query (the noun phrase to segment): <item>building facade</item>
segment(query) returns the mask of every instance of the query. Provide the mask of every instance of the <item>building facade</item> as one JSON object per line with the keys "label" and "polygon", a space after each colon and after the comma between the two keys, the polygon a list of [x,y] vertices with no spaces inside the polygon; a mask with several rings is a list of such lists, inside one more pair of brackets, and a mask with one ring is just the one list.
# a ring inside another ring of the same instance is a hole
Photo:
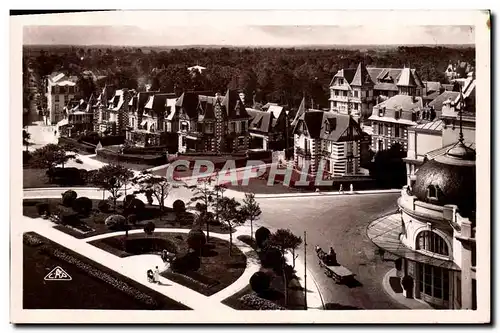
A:
{"label": "building facade", "polygon": [[248,125],[250,118],[237,91],[228,90],[225,96],[218,95],[212,96],[203,95],[198,93],[188,92],[183,93],[176,102],[176,109],[179,119],[179,124],[178,151],[181,153],[192,152],[202,152],[220,154],[247,151],[249,146],[249,136]]}
{"label": "building facade", "polygon": [[[403,91],[417,96],[421,96],[423,91],[423,86],[422,82],[414,69],[401,69],[383,68],[367,67],[361,62],[357,68],[346,68],[338,71],[333,78],[330,84],[330,110],[336,112],[353,115],[356,119],[360,118],[361,123],[365,123],[372,113],[373,107],[383,99],[386,99],[401,93]],[[401,87],[400,82],[405,81],[410,74],[414,86]],[[409,70],[409,74],[405,73]]]}
{"label": "building facade", "polygon": [[360,142],[363,137],[363,134],[359,125],[352,116],[344,114],[314,110],[305,110],[294,122],[294,127],[293,131],[294,139],[294,164],[297,169],[302,170],[308,168],[310,173],[314,175],[321,168],[324,173],[334,177],[359,174],[360,161]]}
{"label": "building facade", "polygon": [[47,122],[51,124],[55,124],[64,118],[64,108],[69,101],[74,99],[79,92],[79,89],[77,84],[78,80],[76,76],[67,76],[63,73],[54,73],[47,78],[46,90],[45,94],[47,102],[47,113],[48,117]]}
{"label": "building facade", "polygon": [[287,111],[281,106],[276,105],[272,105],[267,108],[262,110],[258,110],[250,108],[245,108],[250,117],[249,125],[250,145],[249,144],[250,149],[277,150],[281,150],[286,149],[287,131],[291,128],[288,125]]}
{"label": "building facade", "polygon": [[88,133],[93,131],[93,122],[95,98],[91,96],[88,101],[80,100],[70,100],[64,109],[64,118],[57,123],[58,131],[61,136],[72,137]]}
{"label": "building facade", "polygon": [[405,296],[421,300],[438,309],[477,309],[476,256],[476,182],[475,151],[464,144],[462,137],[457,143],[440,155],[423,163],[415,175],[415,181],[412,187],[405,186],[398,201],[399,213],[384,217],[372,223],[368,228],[368,235],[376,245],[400,258],[402,264],[398,269]]}
{"label": "building facade", "polygon": [[374,106],[372,114],[369,118],[372,125],[372,150],[376,152],[389,149],[395,144],[399,144],[405,152],[408,148],[408,128],[417,125],[422,121],[432,121],[433,117],[424,110],[424,105],[423,98],[417,95],[419,87],[417,83],[418,79],[414,76],[414,72],[408,68],[404,68],[401,72],[397,84],[398,90],[398,94]]}
{"label": "building facade", "polygon": [[[98,100],[97,119],[94,120],[95,127],[97,132],[114,135],[125,135],[128,125],[128,111],[131,94],[127,88],[116,90],[111,87],[105,87],[102,94],[100,95]],[[110,94],[111,98],[107,99]]]}

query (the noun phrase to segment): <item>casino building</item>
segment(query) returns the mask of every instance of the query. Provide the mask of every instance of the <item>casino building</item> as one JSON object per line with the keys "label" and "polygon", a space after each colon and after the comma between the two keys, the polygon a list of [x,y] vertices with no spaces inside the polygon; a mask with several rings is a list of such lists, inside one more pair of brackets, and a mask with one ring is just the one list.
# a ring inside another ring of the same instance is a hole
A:
{"label": "casino building", "polygon": [[476,289],[476,178],[475,151],[466,145],[461,131],[459,140],[442,154],[426,161],[419,167],[411,186],[405,186],[398,201],[399,208],[397,213],[382,217],[370,224],[367,231],[370,239],[380,248],[398,257],[398,271],[405,297],[422,300],[435,308],[444,309],[476,309]]}

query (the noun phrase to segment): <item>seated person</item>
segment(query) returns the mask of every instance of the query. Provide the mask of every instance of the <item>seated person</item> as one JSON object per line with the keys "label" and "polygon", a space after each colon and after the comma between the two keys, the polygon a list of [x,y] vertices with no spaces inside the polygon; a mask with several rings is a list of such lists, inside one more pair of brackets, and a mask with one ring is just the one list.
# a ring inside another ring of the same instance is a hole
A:
{"label": "seated person", "polygon": [[152,270],[150,269],[148,270],[147,271],[147,276],[148,282],[153,282],[154,280],[154,274]]}

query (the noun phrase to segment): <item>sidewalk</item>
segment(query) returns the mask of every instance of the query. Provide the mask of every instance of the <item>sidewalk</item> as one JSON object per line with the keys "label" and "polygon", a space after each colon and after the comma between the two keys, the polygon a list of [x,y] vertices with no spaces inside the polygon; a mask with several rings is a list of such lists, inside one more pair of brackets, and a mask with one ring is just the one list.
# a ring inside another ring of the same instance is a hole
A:
{"label": "sidewalk", "polygon": [[188,288],[160,276],[160,284],[153,284],[147,281],[146,272],[147,267],[138,269],[137,265],[131,265],[130,261],[124,260],[89,244],[84,240],[76,240],[75,238],[53,228],[52,225],[41,219],[31,219],[24,216],[23,225],[26,231],[33,231],[71,250],[81,254],[92,260],[142,284],[147,287],[179,302],[195,310],[205,311],[209,309],[220,313],[234,310],[229,307],[219,302],[214,302],[208,298]]}
{"label": "sidewalk", "polygon": [[434,309],[430,305],[424,302],[417,299],[412,298],[408,298],[403,295],[403,291],[400,285],[397,291],[391,284],[391,278],[396,278],[399,282],[399,278],[396,273],[395,267],[387,272],[383,279],[382,284],[385,292],[396,301],[402,305],[410,309]]}

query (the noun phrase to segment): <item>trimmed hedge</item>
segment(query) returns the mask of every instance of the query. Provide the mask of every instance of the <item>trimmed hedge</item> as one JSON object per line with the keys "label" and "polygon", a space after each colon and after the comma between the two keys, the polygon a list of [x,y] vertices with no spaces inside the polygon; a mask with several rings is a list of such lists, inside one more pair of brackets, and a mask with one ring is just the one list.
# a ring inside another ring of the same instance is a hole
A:
{"label": "trimmed hedge", "polygon": [[110,229],[114,230],[118,230],[123,229],[126,224],[126,219],[124,216],[120,215],[116,214],[118,215],[110,215],[105,221],[105,225]]}
{"label": "trimmed hedge", "polygon": [[85,185],[87,181],[88,176],[88,172],[84,169],[80,169],[73,167],[67,167],[63,168],[59,167],[54,167],[56,168],[51,168],[46,171],[46,174],[52,184],[53,183],[64,185]]}
{"label": "trimmed hedge", "polygon": [[185,204],[182,200],[178,199],[174,201],[173,206],[172,205],[173,210],[176,214],[185,212],[186,208],[185,209]]}
{"label": "trimmed hedge", "polygon": [[106,213],[110,211],[111,206],[107,200],[100,200],[98,204],[98,210],[104,213]]}
{"label": "trimmed hedge", "polygon": [[189,248],[193,250],[196,254],[200,254],[201,250],[202,250],[206,243],[206,237],[202,230],[198,229],[193,229],[188,233],[187,242]]}
{"label": "trimmed hedge", "polygon": [[250,285],[252,288],[252,290],[258,294],[261,294],[265,292],[269,289],[271,282],[271,277],[267,274],[264,272],[260,271],[253,274],[250,279]]}
{"label": "trimmed hedge", "polygon": [[268,244],[266,244],[269,239],[271,235],[271,233],[268,228],[263,227],[261,227],[257,229],[255,233],[255,240],[258,247],[262,249],[263,248],[267,245]]}
{"label": "trimmed hedge", "polygon": [[58,141],[59,144],[64,144],[74,148],[78,150],[84,151],[91,154],[95,153],[95,150],[96,146],[86,142],[80,142],[74,139],[73,139],[66,137],[60,137]]}
{"label": "trimmed hedge", "polygon": [[256,310],[286,310],[286,308],[280,306],[268,300],[261,298],[256,295],[252,294],[248,294],[243,296],[239,299],[243,304]]}
{"label": "trimmed hedge", "polygon": [[171,268],[173,272],[180,273],[185,273],[189,271],[196,271],[200,268],[201,264],[201,259],[196,253],[192,252],[188,253],[183,256],[177,257],[172,261]]}
{"label": "trimmed hedge", "polygon": [[92,211],[92,200],[86,197],[81,197],[76,199],[75,199],[72,205],[74,211],[80,214],[87,215]]}
{"label": "trimmed hedge", "polygon": [[67,207],[72,207],[72,206],[74,202],[77,198],[77,194],[75,191],[71,190],[66,190],[62,195],[62,204]]}
{"label": "trimmed hedge", "polygon": [[144,155],[126,154],[122,154],[106,149],[97,150],[97,156],[110,161],[126,162],[138,164],[143,164],[155,166],[162,165],[167,163],[167,159],[165,155]]}

